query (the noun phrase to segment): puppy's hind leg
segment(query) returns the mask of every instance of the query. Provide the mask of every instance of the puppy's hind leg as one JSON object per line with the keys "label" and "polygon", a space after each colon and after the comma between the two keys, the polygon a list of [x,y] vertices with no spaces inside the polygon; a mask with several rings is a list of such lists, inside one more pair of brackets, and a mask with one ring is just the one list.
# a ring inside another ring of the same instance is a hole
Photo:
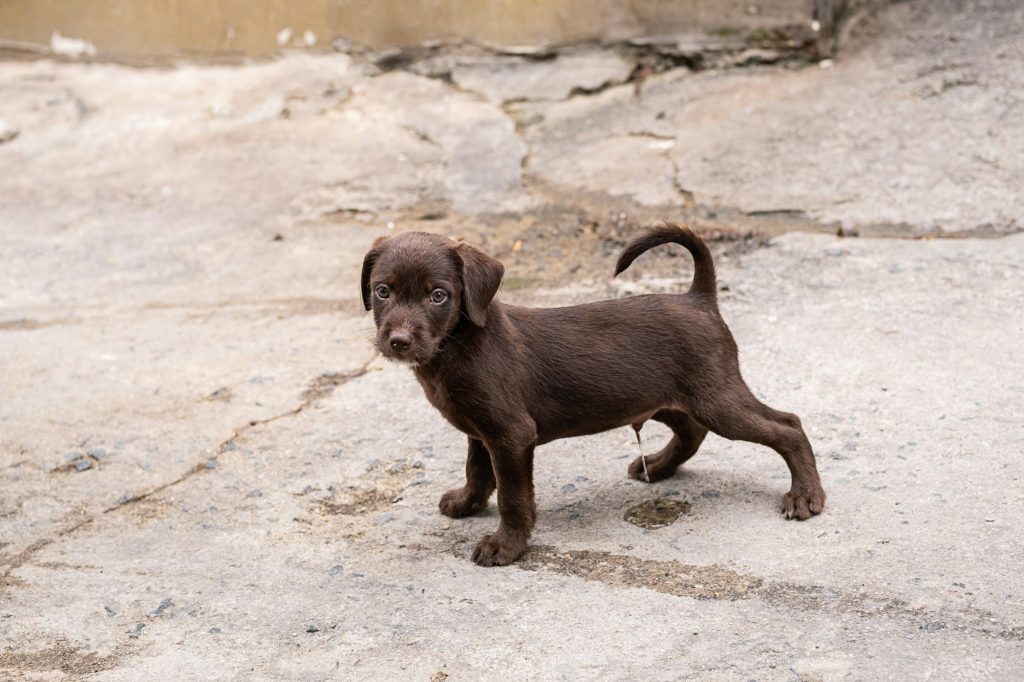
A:
{"label": "puppy's hind leg", "polygon": [[469,438],[469,443],[466,466],[466,483],[464,487],[450,490],[443,494],[439,503],[441,513],[452,518],[460,518],[476,514],[487,507],[488,501],[496,486],[495,476],[489,452],[480,440]]}
{"label": "puppy's hind leg", "polygon": [[661,410],[653,415],[652,419],[668,425],[674,431],[671,441],[659,452],[646,458],[646,473],[644,467],[644,457],[638,457],[630,465],[628,471],[630,477],[642,481],[654,482],[671,477],[679,467],[696,453],[707,433],[708,429],[684,412],[677,410]]}
{"label": "puppy's hind leg", "polygon": [[768,407],[756,399],[742,380],[738,379],[730,383],[728,390],[722,392],[716,400],[701,404],[697,417],[715,433],[731,440],[743,440],[772,447],[782,456],[790,471],[792,480],[791,490],[784,495],[781,510],[788,519],[805,520],[823,511],[826,496],[820,482],[812,449],[797,416]]}

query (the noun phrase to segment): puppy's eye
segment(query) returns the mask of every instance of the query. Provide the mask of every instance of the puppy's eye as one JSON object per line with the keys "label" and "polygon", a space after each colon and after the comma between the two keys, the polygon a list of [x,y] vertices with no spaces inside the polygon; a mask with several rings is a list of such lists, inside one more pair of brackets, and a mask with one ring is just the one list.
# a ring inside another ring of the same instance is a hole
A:
{"label": "puppy's eye", "polygon": [[447,293],[440,289],[435,289],[432,293],[430,298],[433,303],[437,304],[441,304],[447,300]]}
{"label": "puppy's eye", "polygon": [[378,297],[382,299],[387,299],[390,293],[389,289],[387,285],[381,284],[376,287],[375,291]]}

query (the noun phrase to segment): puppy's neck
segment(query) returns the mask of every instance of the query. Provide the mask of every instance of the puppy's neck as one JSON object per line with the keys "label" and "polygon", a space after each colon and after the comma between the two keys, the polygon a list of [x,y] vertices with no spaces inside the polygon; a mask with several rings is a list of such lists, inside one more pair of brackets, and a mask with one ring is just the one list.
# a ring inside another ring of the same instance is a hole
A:
{"label": "puppy's neck", "polygon": [[495,301],[488,306],[486,323],[484,327],[477,326],[466,317],[462,317],[440,344],[438,350],[430,361],[412,368],[420,379],[436,380],[451,376],[462,366],[470,364],[473,357],[480,352],[488,336],[500,336],[507,323],[504,311],[499,303]]}

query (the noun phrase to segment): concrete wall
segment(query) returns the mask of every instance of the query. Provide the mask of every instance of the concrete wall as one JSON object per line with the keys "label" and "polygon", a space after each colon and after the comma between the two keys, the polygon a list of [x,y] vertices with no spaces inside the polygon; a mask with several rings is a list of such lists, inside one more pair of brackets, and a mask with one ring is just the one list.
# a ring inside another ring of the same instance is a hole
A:
{"label": "concrete wall", "polygon": [[50,45],[53,32],[90,42],[101,55],[171,55],[184,53],[262,55],[286,46],[325,49],[334,38],[343,37],[367,46],[407,46],[435,40],[452,41],[466,38],[499,47],[544,45],[589,40],[616,40],[633,36],[695,32],[741,31],[810,22],[814,0],[165,0],[161,3],[138,0],[0,0],[0,45],[38,50]]}

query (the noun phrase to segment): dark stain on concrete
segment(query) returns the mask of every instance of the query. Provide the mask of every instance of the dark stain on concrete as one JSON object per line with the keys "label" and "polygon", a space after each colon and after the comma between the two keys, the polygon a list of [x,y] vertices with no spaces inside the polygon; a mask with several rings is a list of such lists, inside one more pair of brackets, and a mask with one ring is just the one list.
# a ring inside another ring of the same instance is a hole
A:
{"label": "dark stain on concrete", "polygon": [[731,601],[748,598],[763,586],[764,581],[759,577],[742,575],[730,569],[717,566],[693,566],[673,560],[666,561],[652,560],[594,550],[579,550],[560,553],[548,546],[533,546],[517,565],[526,570],[546,570],[565,575],[569,575],[618,587],[643,587],[670,595],[700,599],[723,599]]}
{"label": "dark stain on concrete", "polygon": [[690,502],[660,498],[656,498],[631,507],[625,513],[623,519],[632,524],[645,529],[656,529],[666,527],[676,522],[681,515],[689,513],[691,506]]}
{"label": "dark stain on concrete", "polygon": [[62,326],[78,324],[82,320],[72,317],[59,319],[49,320],[39,320],[24,318],[10,320],[0,321],[0,331],[28,331],[55,326]]}
{"label": "dark stain on concrete", "polygon": [[392,504],[395,500],[395,492],[378,489],[373,489],[352,494],[349,500],[344,502],[337,502],[330,500],[320,500],[316,503],[325,514],[332,515],[352,516],[365,514],[382,509]]}
{"label": "dark stain on concrete", "polygon": [[0,653],[0,670],[8,670],[20,673],[43,673],[57,671],[73,676],[80,676],[111,669],[117,666],[128,652],[128,647],[121,645],[106,655],[74,648],[65,643],[58,643],[50,647],[33,652],[21,651],[7,651]]}
{"label": "dark stain on concrete", "polygon": [[[0,557],[0,566],[4,567],[3,573],[0,573],[0,597],[11,587],[21,586],[26,583],[12,573],[28,563],[35,554],[54,543],[57,538],[45,538],[34,541],[17,554],[5,557]],[[73,533],[92,522],[92,517],[87,517],[68,527],[59,531],[56,535],[60,537]]]}
{"label": "dark stain on concrete", "polygon": [[900,621],[921,632],[955,631],[1013,641],[1024,641],[1024,626],[1000,624],[992,612],[974,608],[939,610],[912,606],[905,600],[895,597],[816,586],[766,580],[757,576],[743,574],[718,565],[698,566],[685,564],[675,560],[653,560],[595,550],[572,550],[561,553],[551,546],[533,546],[517,565],[522,569],[532,571],[547,571],[601,583],[614,587],[640,587],[675,596],[706,600],[712,599],[734,601],[755,598],[779,608],[855,615],[866,618],[880,617]]}
{"label": "dark stain on concrete", "polygon": [[356,516],[363,515],[384,509],[400,501],[402,492],[408,483],[408,475],[412,467],[408,462],[387,463],[381,462],[371,469],[371,481],[362,487],[349,486],[344,490],[334,490],[328,498],[313,501],[314,506],[327,515]]}
{"label": "dark stain on concrete", "polygon": [[345,384],[349,381],[360,377],[364,375],[369,371],[367,362],[361,369],[351,373],[328,372],[321,374],[312,381],[302,395],[305,405],[327,397],[338,387]]}

